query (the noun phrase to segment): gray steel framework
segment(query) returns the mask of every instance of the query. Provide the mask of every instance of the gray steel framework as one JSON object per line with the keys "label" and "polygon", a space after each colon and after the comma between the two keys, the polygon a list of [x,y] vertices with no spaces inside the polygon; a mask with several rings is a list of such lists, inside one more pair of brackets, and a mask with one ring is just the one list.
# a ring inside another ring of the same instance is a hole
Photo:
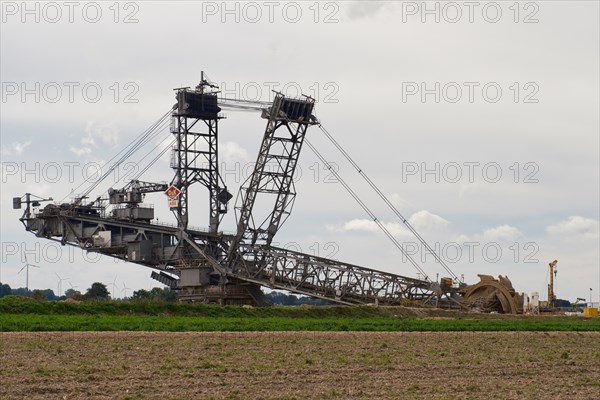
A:
{"label": "gray steel framework", "polygon": [[240,245],[240,251],[244,256],[242,262],[236,263],[228,273],[233,276],[268,287],[287,290],[344,304],[357,304],[370,303],[392,305],[402,304],[404,300],[422,299],[431,292],[431,284],[421,280],[410,278],[312,255],[264,245]]}
{"label": "gray steel framework", "polygon": [[[226,267],[210,254],[211,244],[217,241],[227,248],[234,242],[234,236],[187,229],[184,239],[190,246],[178,246],[181,230],[176,227],[130,221],[121,221],[104,216],[98,208],[79,206],[76,210],[70,204],[63,207],[51,205],[41,211],[21,218],[27,229],[37,236],[59,241],[63,244],[79,247],[87,251],[96,252],[162,271],[153,276],[163,283],[179,289],[178,282],[183,270],[196,266],[217,270],[215,276],[207,285],[219,286],[221,274],[233,282],[245,282],[320,298],[342,304],[372,304],[393,305],[402,304],[405,300],[418,301],[431,297],[435,290],[430,282],[379,271],[373,269],[266,245],[240,244],[239,249],[241,256],[230,267]],[[132,255],[132,249],[143,240],[152,244],[151,251],[142,257]],[[100,232],[111,232],[111,243],[107,246],[95,244],[95,236]]]}
{"label": "gray steel framework", "polygon": [[[400,304],[406,301],[429,301],[444,294],[433,283],[271,246],[273,238],[291,211],[295,196],[293,179],[308,127],[318,122],[312,114],[314,103],[313,98],[293,99],[278,93],[271,106],[262,112],[267,124],[253,173],[241,191],[236,235],[226,235],[218,231],[220,219],[227,210],[228,193],[218,171],[218,121],[221,117],[214,92],[205,92],[205,86],[213,87],[204,79],[194,92],[184,88],[177,90],[178,104],[173,110],[171,130],[176,139],[172,162],[175,173],[172,183],[182,191],[174,210],[178,219],[178,226],[157,225],[150,220],[118,218],[107,210],[107,201],[100,198],[92,204],[51,204],[40,210],[26,195],[26,209],[21,219],[27,229],[38,236],[149,267],[161,272],[151,275],[161,282],[181,291],[181,298],[226,304],[230,302],[251,302],[261,304],[260,285],[325,299],[342,304]],[[210,202],[209,227],[207,231],[192,229],[189,225],[189,187],[197,181],[208,188]],[[256,199],[268,203],[266,215],[257,218]],[[151,185],[141,191],[151,191]],[[114,196],[120,195],[121,191],[114,191]]]}
{"label": "gray steel framework", "polygon": [[[263,111],[262,117],[267,119],[267,124],[253,173],[249,176],[248,184],[241,189],[241,205],[235,208],[239,213],[236,236],[233,243],[229,248],[229,267],[236,263],[239,256],[238,247],[243,242],[253,245],[260,244],[269,246],[274,236],[291,211],[296,194],[295,192],[293,178],[308,126],[317,122],[312,115],[314,100],[310,98],[300,100],[287,98],[278,92],[271,107]],[[275,196],[275,200],[270,213],[263,217],[257,218],[254,205],[259,194]]]}
{"label": "gray steel framework", "polygon": [[186,230],[189,222],[189,198],[188,189],[194,182],[201,182],[209,191],[209,230],[216,233],[222,216],[226,211],[226,206],[221,204],[218,198],[220,190],[220,178],[218,168],[218,119],[201,119],[175,113],[172,118],[171,131],[176,136],[176,144],[174,148],[171,165],[175,170],[175,175],[171,183],[179,188],[181,192],[176,210],[179,226]]}

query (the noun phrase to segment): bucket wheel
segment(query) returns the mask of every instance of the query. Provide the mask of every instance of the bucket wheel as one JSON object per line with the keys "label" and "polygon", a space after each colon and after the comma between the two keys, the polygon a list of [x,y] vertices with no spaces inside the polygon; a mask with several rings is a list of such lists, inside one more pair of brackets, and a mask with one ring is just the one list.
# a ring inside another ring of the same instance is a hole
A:
{"label": "bucket wheel", "polygon": [[467,307],[483,311],[490,312],[494,311],[507,314],[515,314],[519,313],[520,309],[519,295],[515,291],[510,280],[506,277],[499,276],[498,279],[488,275],[478,275],[481,282],[465,287],[463,294],[463,301]]}

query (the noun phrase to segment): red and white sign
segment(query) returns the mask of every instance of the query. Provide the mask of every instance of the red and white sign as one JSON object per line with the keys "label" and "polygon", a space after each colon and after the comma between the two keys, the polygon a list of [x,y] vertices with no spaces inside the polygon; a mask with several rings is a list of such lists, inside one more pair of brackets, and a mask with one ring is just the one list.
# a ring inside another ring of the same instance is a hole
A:
{"label": "red and white sign", "polygon": [[166,196],[170,199],[175,199],[181,194],[181,190],[176,187],[172,185],[164,192]]}
{"label": "red and white sign", "polygon": [[173,209],[178,207],[178,200],[176,199],[169,199],[168,204],[169,202],[169,207]]}

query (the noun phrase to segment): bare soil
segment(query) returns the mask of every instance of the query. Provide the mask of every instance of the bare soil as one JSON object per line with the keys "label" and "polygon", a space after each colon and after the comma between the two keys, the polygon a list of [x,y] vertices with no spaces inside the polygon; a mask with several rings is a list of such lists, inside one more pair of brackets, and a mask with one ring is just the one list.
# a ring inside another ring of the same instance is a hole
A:
{"label": "bare soil", "polygon": [[396,333],[328,332],[203,333],[89,332],[63,333],[43,332],[37,333],[0,333],[0,399],[307,399],[538,399],[600,399],[600,333],[494,332],[400,332]]}

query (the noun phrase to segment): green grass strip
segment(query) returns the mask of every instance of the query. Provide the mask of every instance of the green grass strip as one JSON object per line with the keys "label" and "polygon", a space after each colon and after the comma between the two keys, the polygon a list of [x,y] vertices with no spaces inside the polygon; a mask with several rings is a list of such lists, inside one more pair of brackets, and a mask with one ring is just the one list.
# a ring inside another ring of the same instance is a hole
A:
{"label": "green grass strip", "polygon": [[175,331],[179,332],[192,331],[369,331],[548,331],[600,331],[600,318],[558,318],[504,319],[449,319],[445,320],[405,318],[354,318],[336,317],[314,318],[264,317],[209,317],[118,315],[48,315],[26,314],[0,314],[0,332],[19,331]]}

